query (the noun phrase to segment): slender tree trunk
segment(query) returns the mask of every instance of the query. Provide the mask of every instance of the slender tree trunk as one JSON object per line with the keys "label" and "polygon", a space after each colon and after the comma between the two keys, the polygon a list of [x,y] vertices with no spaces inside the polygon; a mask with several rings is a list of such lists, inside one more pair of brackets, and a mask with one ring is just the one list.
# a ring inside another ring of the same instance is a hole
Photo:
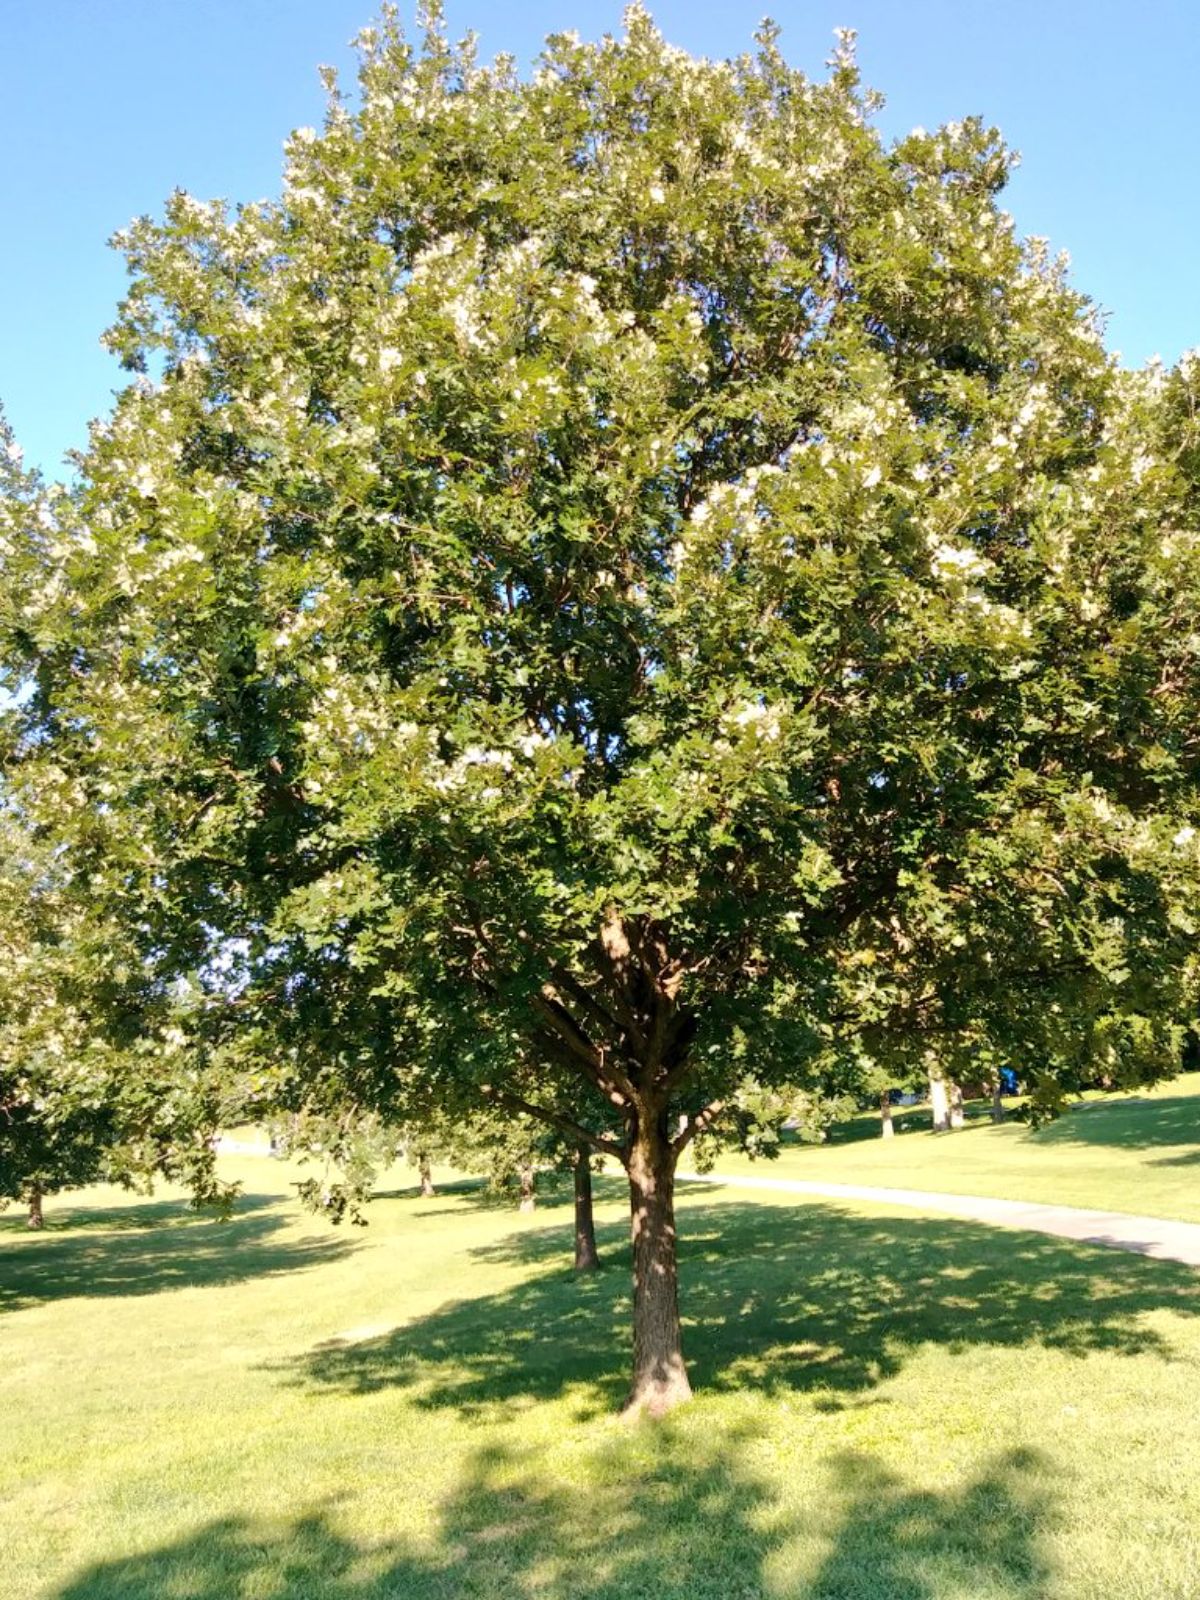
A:
{"label": "slender tree trunk", "polygon": [[895,1132],[893,1123],[891,1105],[888,1091],[884,1091],[880,1097],[881,1137],[885,1138],[892,1138]]}
{"label": "slender tree trunk", "polygon": [[1003,1096],[1001,1080],[997,1077],[993,1083],[992,1096],[991,1121],[995,1124],[1002,1124],[1005,1120],[1005,1108],[1003,1102]]}
{"label": "slender tree trunk", "polygon": [[589,1272],[598,1269],[599,1260],[595,1236],[590,1152],[587,1146],[581,1145],[576,1148],[574,1164],[575,1244],[574,1268],[578,1272]]}
{"label": "slender tree trunk", "polygon": [[965,1117],[961,1087],[956,1082],[950,1082],[948,1086],[949,1096],[949,1124],[952,1129],[962,1129],[965,1124]]}
{"label": "slender tree trunk", "polygon": [[934,1132],[946,1132],[950,1126],[949,1100],[946,1080],[939,1076],[930,1074],[929,1087],[932,1116],[932,1127]]}
{"label": "slender tree trunk", "polygon": [[43,1192],[41,1186],[35,1183],[28,1189],[28,1216],[27,1225],[29,1229],[36,1230],[42,1229],[44,1225],[43,1204]]}
{"label": "slender tree trunk", "polygon": [[623,1408],[626,1416],[648,1415],[656,1418],[691,1396],[691,1388],[683,1358],[677,1287],[678,1280],[673,1190],[676,1157],[667,1130],[665,1114],[638,1118],[627,1164],[630,1187],[633,1260],[633,1372],[630,1392]]}
{"label": "slender tree trunk", "polygon": [[420,1193],[423,1198],[430,1198],[435,1196],[436,1192],[432,1177],[431,1161],[428,1155],[424,1152],[418,1154],[418,1166],[420,1185]]}
{"label": "slender tree trunk", "polygon": [[535,1187],[535,1173],[532,1163],[523,1163],[520,1168],[520,1199],[519,1210],[524,1213],[534,1212],[536,1206]]}

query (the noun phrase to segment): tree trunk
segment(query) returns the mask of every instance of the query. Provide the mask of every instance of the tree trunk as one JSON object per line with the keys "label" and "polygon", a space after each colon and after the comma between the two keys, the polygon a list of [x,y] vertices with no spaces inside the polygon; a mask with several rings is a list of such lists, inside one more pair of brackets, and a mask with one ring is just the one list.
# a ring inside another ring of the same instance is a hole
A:
{"label": "tree trunk", "polygon": [[520,1168],[520,1199],[519,1210],[523,1213],[533,1212],[536,1206],[535,1187],[535,1173],[532,1163],[523,1163]]}
{"label": "tree trunk", "polygon": [[962,1129],[965,1124],[965,1117],[961,1087],[956,1082],[950,1082],[948,1086],[949,1094],[949,1124],[952,1129]]}
{"label": "tree trunk", "polygon": [[418,1167],[420,1183],[420,1193],[423,1198],[430,1198],[435,1196],[436,1192],[432,1177],[432,1172],[430,1158],[426,1153],[418,1153]]}
{"label": "tree trunk", "polygon": [[932,1119],[932,1129],[936,1132],[946,1132],[950,1126],[949,1103],[946,1080],[942,1077],[930,1074],[929,1085]]}
{"label": "tree trunk", "polygon": [[574,1268],[579,1273],[597,1270],[599,1263],[594,1227],[590,1150],[586,1145],[579,1145],[575,1153],[574,1168],[575,1239]]}
{"label": "tree trunk", "polygon": [[675,1159],[663,1114],[652,1119],[639,1116],[627,1164],[630,1187],[633,1260],[633,1371],[631,1388],[623,1409],[626,1416],[648,1415],[657,1418],[692,1395],[683,1356],[677,1289],[678,1280],[673,1196]]}
{"label": "tree trunk", "polygon": [[991,1121],[995,1124],[1002,1124],[1006,1118],[1001,1081],[998,1076],[993,1084],[992,1095]]}
{"label": "tree trunk", "polygon": [[894,1137],[894,1129],[889,1092],[885,1090],[880,1097],[881,1135],[884,1139]]}
{"label": "tree trunk", "polygon": [[39,1184],[32,1184],[28,1192],[28,1216],[27,1225],[29,1229],[36,1230],[42,1229],[44,1225],[43,1204],[43,1192]]}

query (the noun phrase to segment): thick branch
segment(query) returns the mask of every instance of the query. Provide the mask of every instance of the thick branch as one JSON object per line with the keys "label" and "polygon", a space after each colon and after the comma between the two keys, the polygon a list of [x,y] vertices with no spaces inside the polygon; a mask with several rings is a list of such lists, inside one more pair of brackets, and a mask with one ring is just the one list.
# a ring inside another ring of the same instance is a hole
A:
{"label": "thick branch", "polygon": [[[553,1044],[555,1055],[574,1071],[582,1075],[615,1106],[623,1109],[632,1097],[632,1086],[625,1073],[608,1068],[605,1050],[595,1045],[556,994],[552,985],[547,984],[542,993],[532,997],[533,1008],[551,1031],[537,1034],[544,1044]],[[488,937],[477,914],[471,912],[471,927],[455,930],[474,936],[490,961],[498,966],[495,944]],[[585,997],[587,991],[578,986]],[[482,981],[476,972],[476,982]]]}
{"label": "thick branch", "polygon": [[682,1130],[672,1142],[672,1148],[677,1155],[699,1134],[705,1131],[719,1116],[727,1108],[724,1100],[717,1099],[709,1103],[700,1113],[689,1119],[687,1126]]}
{"label": "thick branch", "polygon": [[570,1118],[549,1108],[538,1106],[493,1085],[483,1085],[482,1092],[492,1101],[539,1120],[555,1128],[577,1142],[585,1142],[603,1154],[613,1156],[625,1163],[625,1150],[617,1142],[592,1132]]}
{"label": "thick branch", "polygon": [[616,1010],[618,1024],[633,1044],[635,1052],[645,1053],[647,1040],[635,1008],[630,1002],[626,989],[625,978],[620,966],[598,940],[586,953],[601,980],[611,985],[610,998]]}
{"label": "thick branch", "polygon": [[[604,1028],[609,1029],[619,1038],[628,1031],[579,980],[559,965],[552,967],[555,986],[563,988],[596,1018]],[[633,1085],[625,1072],[608,1061],[606,1053],[596,1048],[601,1057],[600,1068],[627,1099],[633,1097]]]}
{"label": "thick branch", "polygon": [[534,1008],[565,1048],[572,1065],[583,1072],[596,1087],[615,1105],[624,1106],[632,1096],[632,1087],[623,1073],[613,1076],[608,1067],[603,1050],[594,1045],[570,1013],[555,996],[543,994],[533,998]]}
{"label": "thick branch", "polygon": [[631,1102],[623,1093],[566,1046],[559,1035],[543,1030],[535,1029],[530,1031],[530,1037],[543,1053],[602,1094],[613,1106],[624,1112]]}
{"label": "thick branch", "polygon": [[685,1013],[676,1015],[669,1039],[669,1055],[674,1057],[674,1064],[669,1067],[664,1082],[665,1089],[670,1092],[684,1080],[692,1069],[693,1063],[690,1048],[698,1030],[698,1020],[692,1013]]}

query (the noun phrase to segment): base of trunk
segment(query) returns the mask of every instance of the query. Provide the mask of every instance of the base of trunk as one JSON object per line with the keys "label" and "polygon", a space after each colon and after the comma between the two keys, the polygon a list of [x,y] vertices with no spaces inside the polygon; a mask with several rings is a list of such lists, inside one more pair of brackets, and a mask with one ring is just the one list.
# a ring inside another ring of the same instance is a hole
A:
{"label": "base of trunk", "polygon": [[532,1165],[523,1165],[520,1169],[520,1195],[519,1210],[523,1213],[532,1213],[536,1207],[535,1182],[535,1174]]}
{"label": "base of trunk", "polygon": [[889,1094],[885,1091],[880,1100],[881,1137],[889,1138],[894,1136],[894,1128]]}
{"label": "base of trunk", "polygon": [[685,1369],[680,1361],[678,1367],[659,1375],[636,1381],[624,1403],[620,1413],[623,1420],[635,1421],[643,1417],[659,1419],[677,1406],[691,1399],[693,1392]]}
{"label": "base of trunk", "polygon": [[34,1189],[29,1196],[29,1206],[27,1222],[27,1228],[38,1231],[44,1227],[44,1218],[42,1202],[42,1194],[40,1189]]}
{"label": "base of trunk", "polygon": [[431,1164],[427,1156],[420,1156],[419,1161],[420,1193],[422,1198],[431,1198],[435,1196],[436,1192],[432,1177]]}
{"label": "base of trunk", "polygon": [[673,1193],[675,1152],[667,1135],[665,1112],[639,1126],[627,1163],[630,1188],[633,1259],[633,1354],[631,1390],[621,1411],[625,1418],[661,1417],[692,1395],[682,1351],[682,1337],[677,1294],[678,1277]]}

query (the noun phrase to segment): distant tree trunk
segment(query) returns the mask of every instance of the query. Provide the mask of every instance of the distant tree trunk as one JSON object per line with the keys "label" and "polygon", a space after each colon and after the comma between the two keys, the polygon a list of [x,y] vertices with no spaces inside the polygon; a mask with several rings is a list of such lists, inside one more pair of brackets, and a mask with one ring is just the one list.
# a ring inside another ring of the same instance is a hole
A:
{"label": "distant tree trunk", "polygon": [[894,1137],[894,1129],[889,1092],[885,1090],[880,1097],[881,1135],[884,1139]]}
{"label": "distant tree trunk", "polygon": [[42,1229],[44,1225],[43,1204],[43,1191],[40,1185],[35,1183],[28,1189],[28,1216],[27,1225],[29,1229],[36,1230]]}
{"label": "distant tree trunk", "polygon": [[667,1129],[666,1114],[639,1110],[626,1163],[630,1187],[633,1258],[633,1371],[631,1388],[623,1409],[627,1416],[661,1416],[692,1393],[683,1357],[678,1302],[678,1277],[673,1192],[676,1156]]}
{"label": "distant tree trunk", "polygon": [[423,1198],[430,1198],[435,1196],[436,1192],[432,1177],[431,1163],[428,1154],[423,1152],[418,1154],[418,1166],[420,1185],[420,1193]]}
{"label": "distant tree trunk", "polygon": [[961,1088],[956,1082],[950,1082],[948,1086],[949,1098],[949,1125],[951,1129],[961,1129],[965,1124],[965,1115],[963,1105],[963,1097]]}
{"label": "distant tree trunk", "polygon": [[520,1199],[519,1210],[524,1213],[534,1212],[536,1206],[535,1187],[535,1173],[532,1163],[523,1163],[520,1168]]}
{"label": "distant tree trunk", "polygon": [[597,1270],[599,1264],[594,1225],[590,1150],[582,1144],[576,1148],[574,1164],[575,1246],[574,1268],[579,1273]]}
{"label": "distant tree trunk", "polygon": [[949,1130],[950,1124],[949,1100],[946,1080],[940,1076],[931,1074],[929,1080],[929,1088],[932,1116],[932,1127],[934,1132],[944,1132]]}
{"label": "distant tree trunk", "polygon": [[991,1121],[995,1124],[1002,1124],[1005,1119],[1005,1108],[1003,1102],[1003,1093],[1001,1080],[998,1075],[993,1083],[992,1092]]}

